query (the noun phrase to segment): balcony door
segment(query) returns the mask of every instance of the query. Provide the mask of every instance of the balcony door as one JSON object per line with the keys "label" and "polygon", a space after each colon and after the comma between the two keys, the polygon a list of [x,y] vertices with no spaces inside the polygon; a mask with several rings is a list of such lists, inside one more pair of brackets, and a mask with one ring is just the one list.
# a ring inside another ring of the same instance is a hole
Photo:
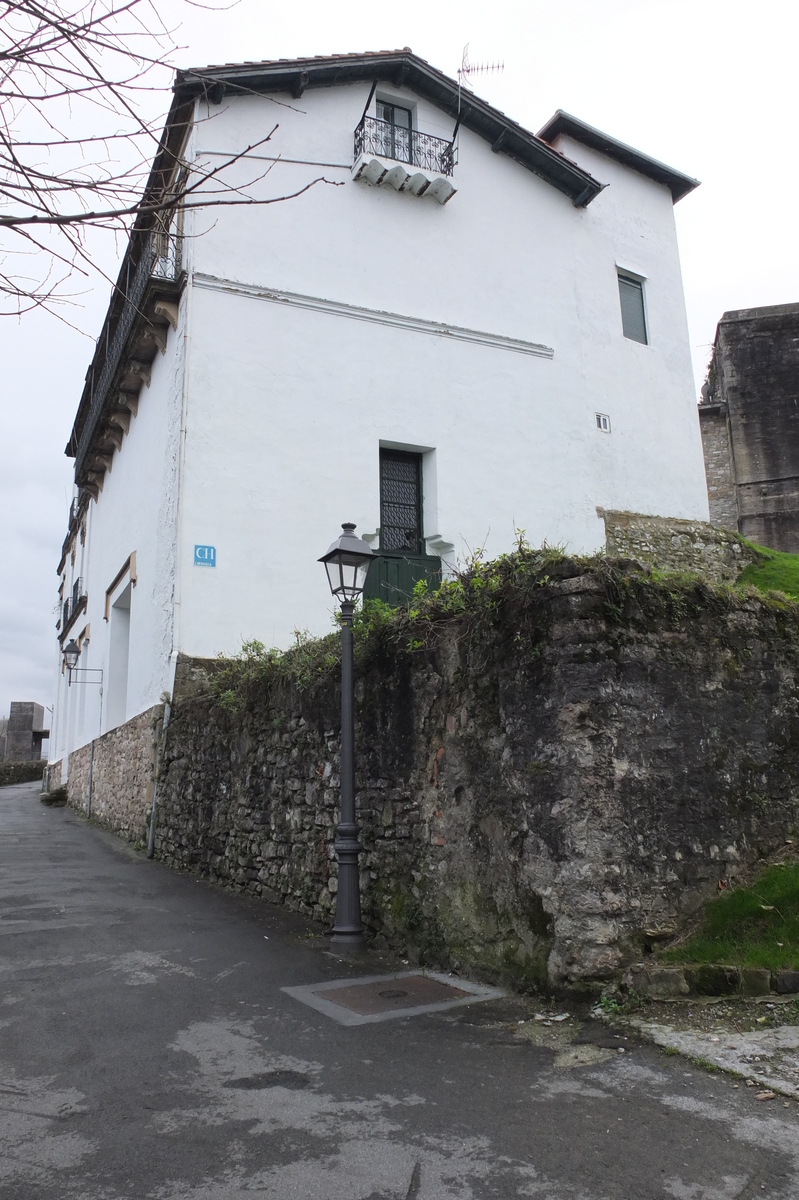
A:
{"label": "balcony door", "polygon": [[379,127],[379,136],[382,144],[380,152],[386,156],[402,162],[412,163],[412,114],[410,110],[388,103],[377,101],[377,119],[383,123]]}

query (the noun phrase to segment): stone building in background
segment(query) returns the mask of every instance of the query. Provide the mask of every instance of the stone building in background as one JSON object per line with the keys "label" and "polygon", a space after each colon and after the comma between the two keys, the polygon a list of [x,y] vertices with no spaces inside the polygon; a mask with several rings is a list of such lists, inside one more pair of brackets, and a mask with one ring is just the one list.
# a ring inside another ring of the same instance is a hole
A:
{"label": "stone building in background", "polygon": [[699,409],[704,452],[711,523],[738,531],[753,541],[781,551],[799,552],[799,303],[725,312],[718,325],[713,354]]}
{"label": "stone building in background", "polygon": [[32,762],[42,757],[42,741],[49,737],[49,730],[45,724],[45,711],[42,705],[31,702],[11,702],[5,738],[5,761],[10,762]]}

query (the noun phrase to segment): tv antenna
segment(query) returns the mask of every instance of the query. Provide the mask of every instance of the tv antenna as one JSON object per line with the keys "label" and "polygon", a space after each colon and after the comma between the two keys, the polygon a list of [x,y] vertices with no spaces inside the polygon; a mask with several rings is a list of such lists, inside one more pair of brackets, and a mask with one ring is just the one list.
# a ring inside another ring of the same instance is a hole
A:
{"label": "tv antenna", "polygon": [[471,81],[474,76],[486,74],[501,73],[504,69],[504,62],[487,62],[471,64],[469,60],[469,44],[467,43],[463,50],[461,67],[457,71],[459,86],[465,85],[471,88]]}
{"label": "tv antenna", "polygon": [[458,82],[458,94],[457,117],[451,140],[454,142],[460,126],[462,117],[461,108],[461,95],[464,84],[470,91],[472,88],[471,77],[483,74],[499,73],[504,71],[504,62],[498,62],[471,64],[468,57],[469,47],[468,42],[463,49],[461,68],[457,70]]}

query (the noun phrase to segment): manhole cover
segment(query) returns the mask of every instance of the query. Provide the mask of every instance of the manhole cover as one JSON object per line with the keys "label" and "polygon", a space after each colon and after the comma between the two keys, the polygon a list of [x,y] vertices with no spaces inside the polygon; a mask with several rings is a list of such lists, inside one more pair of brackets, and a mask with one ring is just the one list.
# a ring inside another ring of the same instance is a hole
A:
{"label": "manhole cover", "polygon": [[455,985],[448,976],[426,972],[408,972],[394,977],[376,976],[337,981],[303,987],[283,988],[285,992],[343,1024],[352,1025],[429,1012],[502,996],[501,991],[459,979]]}
{"label": "manhole cover", "polygon": [[[325,999],[361,1015],[371,1015],[399,1008],[412,1008],[466,997],[469,993],[462,989],[422,974],[418,974],[403,978],[403,989],[385,988],[385,978],[376,982],[362,983],[337,988],[333,993],[325,992]],[[324,989],[316,989],[316,995],[320,994]]]}

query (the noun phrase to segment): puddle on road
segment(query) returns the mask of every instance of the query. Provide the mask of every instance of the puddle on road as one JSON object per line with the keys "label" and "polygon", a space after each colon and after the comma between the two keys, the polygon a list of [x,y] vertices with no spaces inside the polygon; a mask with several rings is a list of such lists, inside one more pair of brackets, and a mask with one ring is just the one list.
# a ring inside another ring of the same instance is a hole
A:
{"label": "puddle on road", "polygon": [[272,1070],[242,1078],[231,1079],[224,1082],[220,1086],[228,1089],[257,1090],[267,1088],[280,1087],[294,1090],[307,1088],[311,1082],[311,1078],[306,1074],[289,1070]]}

